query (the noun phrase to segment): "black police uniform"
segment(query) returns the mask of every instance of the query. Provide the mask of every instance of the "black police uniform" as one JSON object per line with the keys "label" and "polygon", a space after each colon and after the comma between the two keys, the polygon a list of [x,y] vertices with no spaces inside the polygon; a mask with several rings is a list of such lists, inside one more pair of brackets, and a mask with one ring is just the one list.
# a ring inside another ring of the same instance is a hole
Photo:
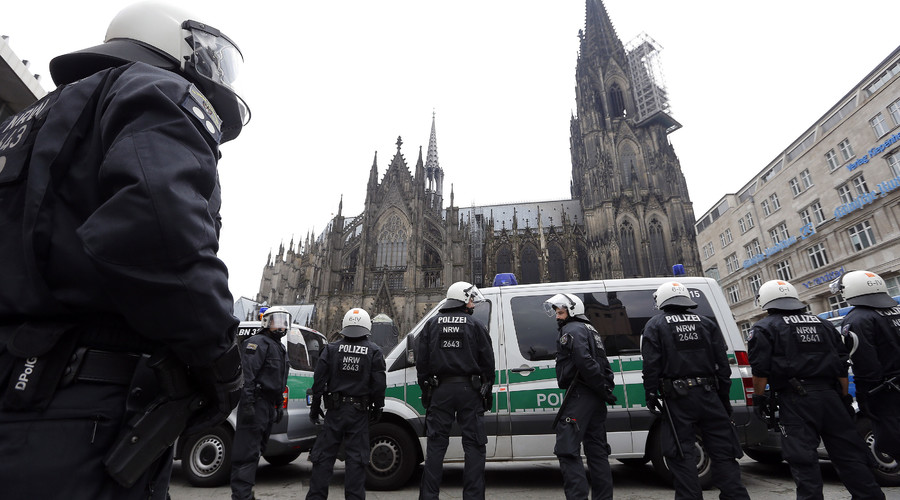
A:
{"label": "black police uniform", "polygon": [[587,321],[576,317],[569,317],[560,325],[557,346],[556,366],[558,386],[567,390],[564,407],[560,407],[554,452],[558,459],[563,479],[566,499],[588,499],[589,487],[581,455],[582,442],[587,460],[591,481],[590,487],[591,499],[613,499],[613,487],[608,457],[611,450],[607,441],[606,430],[607,402],[613,403],[614,376],[607,358],[601,337],[595,328]]}
{"label": "black police uniform", "polygon": [[[843,319],[841,333],[847,339],[851,331],[857,335],[858,345],[852,356],[854,380],[856,385],[856,397],[863,412],[870,417],[873,427],[876,450],[889,455],[896,460],[900,460],[900,306],[889,308],[874,308],[857,304]],[[892,379],[893,383],[884,383]]]}
{"label": "black police uniform", "polygon": [[0,480],[4,498],[91,499],[165,498],[172,455],[164,455],[130,489],[113,482],[101,462],[135,407],[125,405],[137,356],[165,346],[187,365],[208,365],[232,348],[238,320],[233,317],[226,267],[216,256],[218,248],[216,218],[217,163],[220,132],[211,123],[210,106],[189,81],[175,74],[138,62],[100,72],[58,89],[0,124],[0,314]]}
{"label": "black police uniform", "polygon": [[465,306],[440,309],[438,314],[428,320],[416,343],[415,351],[418,383],[423,389],[436,376],[437,386],[433,386],[430,404],[426,409],[426,427],[427,447],[419,499],[437,499],[439,495],[443,464],[452,425],[455,420],[460,427],[465,461],[463,476],[463,499],[484,499],[484,471],[487,437],[484,426],[484,405],[480,393],[482,383],[488,391],[493,385],[495,374],[494,354],[489,333],[482,323],[467,313]]}
{"label": "black police uniform", "polygon": [[327,498],[329,482],[340,445],[344,442],[345,462],[345,499],[362,499],[366,497],[365,480],[370,451],[369,430],[369,408],[383,409],[386,385],[385,362],[381,348],[367,337],[344,337],[337,342],[326,344],[320,355],[314,374],[313,393],[324,400],[326,411],[323,427],[317,438],[309,457],[313,465],[307,500]]}
{"label": "black police uniform", "polygon": [[259,459],[264,450],[276,415],[283,410],[283,392],[287,381],[289,362],[286,350],[280,341],[280,335],[269,333],[269,329],[261,329],[258,333],[246,339],[242,347],[242,361],[244,384],[238,409],[237,420],[233,444],[231,478],[232,500],[251,499]]}
{"label": "black police uniform", "polygon": [[[743,456],[735,429],[730,419],[731,409],[729,394],[731,383],[731,372],[724,338],[717,324],[709,318],[690,312],[688,308],[664,305],[662,314],[657,314],[648,321],[642,333],[643,383],[649,398],[662,393],[673,426],[663,421],[659,428],[663,452],[673,476],[677,499],[702,499],[702,489],[698,478],[695,433],[699,430],[711,462],[713,483],[720,489],[722,499],[750,499],[741,481],[739,465],[735,459]],[[676,437],[672,435],[671,427],[675,428]],[[682,451],[680,456],[676,438]]]}
{"label": "black police uniform", "polygon": [[876,483],[868,461],[868,452],[841,398],[839,390],[840,378],[848,377],[847,352],[840,340],[838,333],[830,323],[800,310],[790,311],[769,309],[769,315],[753,325],[748,338],[749,354],[753,377],[765,377],[778,402],[782,436],[781,447],[782,455],[789,465],[796,484],[798,500],[821,498],[823,485],[817,452],[820,436],[842,481],[854,499],[883,499],[884,495]]}

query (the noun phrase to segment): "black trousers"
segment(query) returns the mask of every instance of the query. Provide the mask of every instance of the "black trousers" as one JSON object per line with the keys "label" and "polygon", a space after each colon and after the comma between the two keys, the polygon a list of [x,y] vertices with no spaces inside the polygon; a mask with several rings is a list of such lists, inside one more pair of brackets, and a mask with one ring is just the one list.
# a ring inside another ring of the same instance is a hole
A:
{"label": "black trousers", "polygon": [[900,392],[892,389],[884,389],[878,393],[866,397],[862,406],[863,411],[871,418],[875,440],[875,447],[878,452],[888,455],[895,460],[900,460]]}
{"label": "black trousers", "polygon": [[606,403],[589,389],[584,387],[576,387],[568,398],[556,430],[556,442],[554,453],[558,459],[563,478],[565,495],[568,500],[588,498],[589,488],[581,453],[582,443],[590,472],[591,481],[590,488],[591,498],[609,500],[613,499],[613,488],[609,458],[610,449],[607,440],[605,423],[607,415]]}
{"label": "black trousers", "polygon": [[59,499],[64,500],[161,500],[166,499],[173,458],[171,448],[148,469],[132,488],[123,488],[108,475],[102,462],[127,418],[126,409],[127,386],[79,381],[57,390],[48,408],[42,412],[11,412],[0,410],[0,496],[5,500]]}
{"label": "black trousers", "polygon": [[328,495],[328,487],[336,458],[342,442],[344,443],[345,459],[345,475],[344,482],[345,498],[360,500],[366,498],[365,479],[370,452],[368,410],[361,405],[345,403],[338,408],[328,410],[325,416],[323,427],[317,438],[309,457],[313,464],[307,500],[326,499]]}
{"label": "black trousers", "polygon": [[720,491],[720,499],[746,499],[750,498],[741,480],[740,469],[736,459],[743,456],[736,431],[723,405],[714,390],[707,391],[702,387],[688,388],[687,395],[680,397],[666,397],[665,402],[672,419],[683,454],[680,458],[668,422],[661,422],[660,433],[663,452],[673,476],[676,500],[691,499],[702,500],[703,496],[697,469],[697,450],[695,446],[695,431],[699,431],[711,463],[713,482]]}
{"label": "black trousers", "polygon": [[484,477],[487,438],[484,427],[484,411],[481,398],[468,382],[451,382],[442,384],[434,390],[430,406],[427,410],[426,421],[427,447],[419,498],[423,500],[438,500],[443,469],[443,462],[449,442],[449,438],[453,421],[457,422],[461,431],[465,462],[463,476],[463,499],[484,499],[485,486]]}
{"label": "black trousers", "polygon": [[822,499],[823,484],[817,451],[820,437],[842,481],[854,500],[885,499],[884,495],[875,481],[868,459],[868,451],[854,424],[835,390],[808,390],[807,395],[803,396],[790,392],[778,393],[781,424],[783,428],[782,445],[782,455],[789,465],[797,487],[797,500]]}
{"label": "black trousers", "polygon": [[[275,410],[273,403],[258,397],[254,404],[254,419],[243,422],[239,417],[236,427],[233,444],[231,477],[230,482],[233,500],[248,500],[252,498],[252,493],[259,461],[261,455],[265,450],[265,445],[268,440],[272,427]],[[239,406],[237,415],[241,415],[241,407]],[[242,400],[241,405],[245,404]]]}

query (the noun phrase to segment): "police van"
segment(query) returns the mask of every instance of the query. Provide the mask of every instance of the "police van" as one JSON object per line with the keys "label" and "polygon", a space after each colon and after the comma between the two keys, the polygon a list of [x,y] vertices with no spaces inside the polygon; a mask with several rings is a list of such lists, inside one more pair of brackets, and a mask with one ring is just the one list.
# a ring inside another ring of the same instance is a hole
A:
{"label": "police van", "polygon": [[[290,463],[302,453],[311,449],[316,436],[316,429],[308,417],[309,409],[306,403],[306,390],[312,387],[313,373],[321,351],[327,342],[326,337],[317,331],[294,323],[282,342],[286,347],[290,363],[287,385],[284,390],[284,416],[280,422],[273,425],[263,458],[272,465],[284,465]],[[183,436],[177,441],[175,458],[181,460],[182,471],[193,486],[219,486],[229,482],[230,476],[232,448],[237,408],[222,424],[191,436]],[[255,334],[260,328],[260,321],[246,321],[240,323],[238,331],[238,343]]]}
{"label": "police van", "polygon": [[[497,369],[492,411],[485,413],[487,461],[554,460],[555,432],[550,428],[565,393],[557,385],[555,363],[556,340],[558,336],[557,322],[543,311],[543,302],[557,293],[573,293],[583,300],[588,318],[603,338],[616,383],[614,393],[618,400],[609,410],[606,425],[612,457],[626,464],[642,465],[652,461],[655,471],[665,480],[671,481],[671,474],[661,453],[658,430],[662,422],[647,409],[642,381],[641,332],[647,320],[658,312],[652,295],[661,284],[674,278],[646,278],[504,286],[481,289],[486,300],[476,305],[474,315],[487,327],[492,339]],[[424,409],[421,403],[414,356],[415,341],[427,320],[438,312],[440,304],[426,315],[386,357],[387,389],[383,416],[370,430],[371,452],[366,484],[372,489],[395,489],[403,486],[410,478],[416,465],[423,461],[426,442],[424,431]],[[698,306],[694,311],[715,320],[725,337],[732,373],[731,400],[734,411],[733,419],[742,444],[762,442],[766,435],[765,424],[753,415],[751,407],[752,383],[747,349],[722,292],[716,282],[710,278],[678,277],[677,281],[686,285]],[[711,464],[701,438],[697,435],[698,471],[704,487],[711,485]],[[458,426],[455,426],[444,462],[462,462],[464,458]]]}

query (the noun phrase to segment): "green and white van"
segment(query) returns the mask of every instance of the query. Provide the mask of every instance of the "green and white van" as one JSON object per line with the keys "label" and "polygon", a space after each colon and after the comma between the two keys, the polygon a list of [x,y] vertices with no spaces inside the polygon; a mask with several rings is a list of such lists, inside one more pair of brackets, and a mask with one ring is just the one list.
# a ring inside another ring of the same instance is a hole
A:
{"label": "green and white van", "polygon": [[[282,342],[286,347],[290,363],[287,384],[284,391],[284,402],[285,414],[281,421],[273,425],[263,457],[271,465],[282,465],[290,463],[302,453],[311,449],[316,437],[317,427],[308,419],[309,409],[306,403],[306,390],[312,387],[314,369],[320,353],[327,342],[326,337],[317,331],[294,323]],[[180,459],[183,473],[193,486],[216,486],[227,484],[230,477],[232,448],[237,408],[224,422],[194,435],[180,437],[176,445],[176,459]],[[240,323],[237,334],[238,343],[255,334],[260,328],[260,321],[245,321]]]}
{"label": "green and white van", "polygon": [[[487,461],[554,460],[555,434],[551,426],[565,392],[557,387],[555,364],[557,323],[544,312],[542,303],[556,293],[574,293],[584,301],[587,316],[603,337],[609,360],[616,377],[617,404],[608,408],[607,428],[611,457],[627,464],[644,464],[652,460],[655,469],[664,479],[671,480],[671,475],[661,454],[657,431],[661,421],[647,410],[642,382],[640,344],[641,331],[648,319],[658,313],[652,295],[659,285],[674,278],[646,278],[505,286],[482,289],[486,301],[476,305],[474,315],[487,326],[492,339],[497,369],[493,410],[484,415],[488,437]],[[440,304],[424,317],[387,356],[387,391],[383,417],[370,429],[371,453],[366,485],[372,489],[397,489],[409,481],[415,467],[425,459],[424,414],[417,382],[413,345],[426,320],[437,313]],[[698,307],[695,311],[716,321],[724,335],[732,368],[731,398],[734,409],[733,419],[742,444],[761,442],[766,436],[765,424],[753,416],[751,405],[752,384],[747,349],[721,290],[713,279],[685,277],[675,279],[686,285]],[[460,462],[464,459],[458,427],[453,431],[445,462]],[[699,473],[704,485],[710,485],[710,462],[698,435]]]}

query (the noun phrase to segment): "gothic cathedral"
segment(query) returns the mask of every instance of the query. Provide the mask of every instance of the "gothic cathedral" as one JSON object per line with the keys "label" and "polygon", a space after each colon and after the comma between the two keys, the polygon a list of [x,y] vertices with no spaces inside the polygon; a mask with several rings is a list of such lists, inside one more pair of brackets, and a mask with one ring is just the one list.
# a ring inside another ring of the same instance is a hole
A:
{"label": "gothic cathedral", "polygon": [[445,296],[447,286],[461,280],[490,287],[495,274],[513,272],[520,284],[543,282],[672,275],[672,265],[682,263],[688,275],[701,275],[694,229],[694,214],[680,164],[667,135],[681,126],[668,114],[667,96],[655,63],[656,48],[652,39],[640,37],[625,47],[616,34],[601,0],[587,0],[585,29],[579,32],[580,46],[576,69],[576,116],[571,117],[570,134],[572,171],[571,198],[524,204],[501,204],[461,208],[454,206],[453,191],[444,207],[444,173],[438,162],[435,118],[424,160],[421,147],[412,173],[402,152],[402,138],[383,176],[379,181],[377,154],[371,166],[363,214],[344,218],[340,200],[338,213],[319,236],[310,235],[295,247],[294,242],[269,257],[264,270],[257,302],[273,305],[315,304],[312,326],[330,337],[338,333],[343,315],[351,307],[363,307],[377,320],[390,321],[404,333]]}

